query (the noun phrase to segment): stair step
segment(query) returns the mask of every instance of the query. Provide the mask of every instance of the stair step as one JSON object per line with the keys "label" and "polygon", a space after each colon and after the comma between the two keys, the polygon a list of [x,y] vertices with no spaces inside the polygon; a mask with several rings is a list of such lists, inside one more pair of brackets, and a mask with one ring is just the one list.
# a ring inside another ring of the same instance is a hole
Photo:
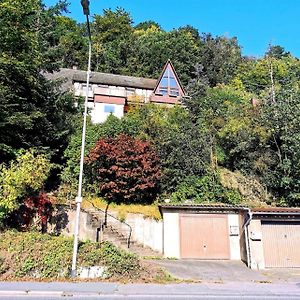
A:
{"label": "stair step", "polygon": [[[154,256],[152,257],[162,256],[161,254],[153,250],[149,247],[145,247],[141,244],[135,241],[130,240],[130,248],[128,248],[128,241],[129,231],[122,232],[121,228],[117,228],[110,224],[108,219],[108,224],[103,229],[102,237],[104,241],[108,241],[119,247],[124,250],[129,252],[134,253],[140,256]],[[105,213],[92,209],[85,209],[86,212],[91,215],[90,223],[92,227],[99,228],[102,220],[103,225],[104,217]]]}

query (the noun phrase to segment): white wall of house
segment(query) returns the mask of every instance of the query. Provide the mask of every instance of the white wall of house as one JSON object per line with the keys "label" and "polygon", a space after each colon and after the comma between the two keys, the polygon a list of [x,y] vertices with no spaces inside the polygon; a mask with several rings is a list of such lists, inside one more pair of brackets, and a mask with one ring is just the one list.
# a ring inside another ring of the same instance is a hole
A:
{"label": "white wall of house", "polygon": [[[137,96],[141,96],[144,102],[146,103],[150,101],[150,97],[153,92],[151,89],[132,88],[128,87],[117,86],[109,85],[106,86],[94,84],[90,84],[89,87],[89,98],[93,98],[95,94],[96,95],[100,95],[115,96],[127,98],[128,97],[136,95]],[[74,92],[75,96],[80,96],[85,97],[86,95],[86,84],[77,82],[75,82],[74,85]]]}
{"label": "white wall of house", "polygon": [[[148,103],[150,101],[150,97],[152,93],[152,90],[125,87],[108,85],[106,86],[94,84],[89,84],[89,99],[93,100],[95,95],[102,95],[119,97],[128,98],[129,101],[134,101],[138,100],[144,103]],[[113,110],[112,114],[118,118],[122,118],[124,114],[124,105],[104,103],[95,103],[91,100],[88,104],[90,111],[91,119],[93,123],[104,123],[110,114],[108,106],[112,108],[110,109]],[[84,83],[74,82],[74,92],[75,96],[86,97],[86,84]]]}
{"label": "white wall of house", "polygon": [[90,110],[91,119],[94,124],[98,123],[102,123],[105,122],[109,115],[112,114],[118,118],[122,118],[124,114],[124,105],[114,104],[100,103],[88,102],[88,107]]}

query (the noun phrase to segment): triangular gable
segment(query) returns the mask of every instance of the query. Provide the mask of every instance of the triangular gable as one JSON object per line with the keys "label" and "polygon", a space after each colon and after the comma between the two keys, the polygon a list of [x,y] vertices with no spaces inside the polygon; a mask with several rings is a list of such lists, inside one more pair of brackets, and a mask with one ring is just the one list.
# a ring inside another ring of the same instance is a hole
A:
{"label": "triangular gable", "polygon": [[168,60],[164,67],[162,72],[157,82],[157,84],[154,90],[154,94],[157,95],[168,96],[177,97],[181,97],[185,95],[185,92],[182,86],[178,76],[170,60]]}

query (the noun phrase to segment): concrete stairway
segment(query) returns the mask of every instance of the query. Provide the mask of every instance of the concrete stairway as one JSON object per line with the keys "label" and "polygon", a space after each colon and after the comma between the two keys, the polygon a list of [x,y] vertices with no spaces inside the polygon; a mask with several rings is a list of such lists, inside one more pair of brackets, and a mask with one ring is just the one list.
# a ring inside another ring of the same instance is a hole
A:
{"label": "concrete stairway", "polygon": [[[112,243],[116,246],[126,251],[137,254],[138,256],[145,257],[162,257],[162,254],[154,250],[149,247],[146,247],[139,243],[133,240],[131,234],[131,230],[132,230],[130,225],[120,220],[116,217],[109,214],[107,215],[106,226],[105,223],[105,212],[101,210],[94,208],[93,208],[83,210],[88,213],[90,217],[90,225],[98,231],[98,241],[108,241]],[[123,230],[125,226],[126,230]]]}

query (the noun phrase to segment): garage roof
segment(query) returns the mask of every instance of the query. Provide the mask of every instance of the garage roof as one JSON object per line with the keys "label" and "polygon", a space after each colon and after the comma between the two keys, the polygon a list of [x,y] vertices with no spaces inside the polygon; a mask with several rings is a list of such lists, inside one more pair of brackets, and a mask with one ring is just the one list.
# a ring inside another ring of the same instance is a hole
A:
{"label": "garage roof", "polygon": [[274,220],[287,221],[291,220],[291,221],[295,220],[300,221],[300,208],[287,208],[277,207],[273,207],[271,208],[260,208],[252,209],[254,219],[258,219],[274,221]]}
{"label": "garage roof", "polygon": [[176,211],[181,210],[187,211],[196,212],[222,213],[235,212],[235,213],[241,211],[245,209],[244,207],[219,203],[221,204],[197,204],[191,203],[179,204],[163,203],[158,205],[160,211],[162,214],[162,210],[172,210]]}
{"label": "garage roof", "polygon": [[300,208],[280,207],[271,207],[269,208],[258,208],[252,209],[252,212],[255,213],[278,213],[283,214],[281,213],[288,214],[300,213]]}

